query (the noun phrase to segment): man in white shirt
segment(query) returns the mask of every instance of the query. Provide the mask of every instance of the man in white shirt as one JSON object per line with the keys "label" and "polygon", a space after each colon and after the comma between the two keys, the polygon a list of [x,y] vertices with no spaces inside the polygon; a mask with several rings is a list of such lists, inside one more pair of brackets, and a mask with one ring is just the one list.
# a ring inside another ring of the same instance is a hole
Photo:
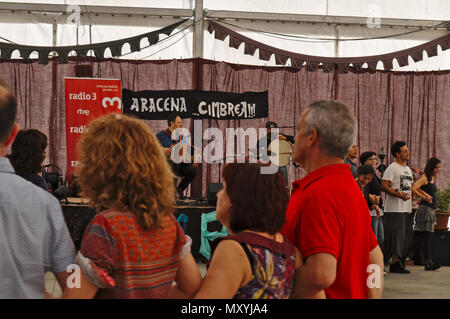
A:
{"label": "man in white shirt", "polygon": [[395,157],[395,161],[389,165],[384,173],[382,180],[382,189],[386,194],[384,218],[385,235],[384,250],[386,258],[392,257],[392,262],[390,266],[390,272],[406,274],[411,273],[406,269],[402,260],[405,242],[405,236],[407,216],[412,211],[411,188],[413,181],[413,175],[411,169],[406,165],[410,154],[405,142],[401,141],[396,141],[391,148],[391,154]]}

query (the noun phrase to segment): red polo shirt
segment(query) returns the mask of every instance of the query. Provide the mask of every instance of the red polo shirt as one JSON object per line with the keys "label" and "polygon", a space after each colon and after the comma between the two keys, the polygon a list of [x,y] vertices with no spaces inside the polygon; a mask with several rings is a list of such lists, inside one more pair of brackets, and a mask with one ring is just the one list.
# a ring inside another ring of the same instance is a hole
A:
{"label": "red polo shirt", "polygon": [[293,193],[286,212],[286,222],[282,232],[301,252],[305,259],[310,256],[319,253],[328,253],[337,258],[337,270],[335,282],[325,290],[327,298],[367,298],[368,288],[366,283],[368,276],[369,254],[378,244],[371,227],[371,219],[366,202],[350,171],[348,164],[340,164],[323,167],[312,172],[302,179],[293,183]]}

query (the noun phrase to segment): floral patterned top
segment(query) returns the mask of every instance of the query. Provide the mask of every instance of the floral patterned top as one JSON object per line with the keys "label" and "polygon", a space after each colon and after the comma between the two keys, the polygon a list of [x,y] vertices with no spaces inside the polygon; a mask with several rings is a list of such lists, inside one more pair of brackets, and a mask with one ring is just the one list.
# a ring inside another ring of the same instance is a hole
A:
{"label": "floral patterned top", "polygon": [[252,269],[252,279],[244,286],[237,290],[234,299],[285,299],[289,298],[294,283],[295,261],[296,256],[294,247],[285,237],[283,243],[278,242],[257,234],[244,231],[233,235],[216,239],[213,246],[213,250],[221,240],[228,239],[235,240],[241,244],[249,259]]}

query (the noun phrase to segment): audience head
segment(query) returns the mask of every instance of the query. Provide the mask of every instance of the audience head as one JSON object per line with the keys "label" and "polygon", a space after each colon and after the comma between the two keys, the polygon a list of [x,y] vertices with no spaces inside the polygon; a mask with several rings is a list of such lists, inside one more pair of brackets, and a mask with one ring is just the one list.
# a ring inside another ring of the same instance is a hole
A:
{"label": "audience head", "polygon": [[406,162],[409,158],[409,151],[407,145],[406,147],[406,142],[402,141],[396,141],[391,147],[391,153],[394,157],[395,158],[404,162]]}
{"label": "audience head", "polygon": [[371,151],[367,151],[365,152],[364,152],[360,155],[359,160],[361,165],[369,164],[370,165],[375,169],[376,168],[377,160],[377,156],[375,152]]}
{"label": "audience head", "polygon": [[159,228],[163,217],[173,213],[174,209],[174,196],[175,192],[173,180],[174,176],[157,139],[147,126],[140,120],[123,115],[115,114],[110,114],[92,121],[88,127],[88,132],[83,135],[78,145],[79,159],[78,181],[83,195],[90,199],[100,210],[111,208],[130,211],[135,214],[139,225],[145,230],[153,230]]}
{"label": "audience head", "polygon": [[168,120],[167,120],[169,128],[172,130],[176,129],[177,128],[182,128],[183,124],[181,117],[177,114],[171,114],[168,116]]}
{"label": "audience head", "polygon": [[427,162],[425,167],[424,172],[429,182],[430,181],[431,181],[433,176],[436,176],[439,172],[440,168],[440,164],[441,162],[438,158],[432,157]]}
{"label": "audience head", "polygon": [[366,164],[361,166],[360,166],[357,171],[358,176],[358,180],[363,187],[364,187],[371,182],[372,179],[375,174],[375,172],[373,168],[370,164]]}
{"label": "audience head", "polygon": [[36,174],[41,171],[43,162],[46,156],[47,140],[47,136],[38,130],[34,129],[30,129],[28,130],[20,130],[17,135],[13,143],[12,142],[11,154],[9,158],[17,174],[21,175]]}
{"label": "audience head", "polygon": [[218,199],[217,204],[217,219],[223,223],[231,232],[236,233],[245,230],[249,230],[274,234],[280,231],[285,221],[285,211],[289,198],[286,190],[284,178],[280,172],[273,174],[261,174],[260,170],[263,165],[258,163],[247,163],[243,164],[235,163],[230,163],[225,166],[222,173],[224,182],[224,187],[217,195]]}
{"label": "audience head", "polygon": [[15,97],[11,93],[4,83],[0,81],[0,148],[8,146],[12,141],[17,133],[18,129],[17,125],[15,123],[16,119],[17,107],[17,102]]}
{"label": "audience head", "polygon": [[347,157],[354,160],[355,159],[358,157],[358,145],[355,143],[350,149],[347,154]]}
{"label": "audience head", "polygon": [[344,159],[350,149],[355,143],[357,131],[357,126],[354,116],[347,106],[334,100],[323,100],[310,104],[302,116],[298,125],[298,132],[296,136],[294,161],[305,167],[304,163],[308,158],[311,148],[319,147],[320,152],[330,157],[335,157]]}

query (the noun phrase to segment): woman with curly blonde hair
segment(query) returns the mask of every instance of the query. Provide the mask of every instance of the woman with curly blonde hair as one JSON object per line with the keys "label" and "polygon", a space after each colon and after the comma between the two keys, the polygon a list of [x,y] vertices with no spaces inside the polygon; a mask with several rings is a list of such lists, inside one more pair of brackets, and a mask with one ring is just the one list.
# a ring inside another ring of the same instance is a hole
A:
{"label": "woman with curly blonde hair", "polygon": [[142,121],[124,115],[110,114],[97,119],[89,124],[88,131],[81,139],[78,145],[79,159],[78,179],[83,194],[97,209],[98,213],[89,225],[84,235],[77,261],[83,273],[80,289],[67,289],[63,296],[70,298],[166,298],[182,292],[189,297],[196,293],[201,281],[201,276],[190,251],[191,239],[183,233],[174,216],[174,194],[173,175],[156,137]]}

